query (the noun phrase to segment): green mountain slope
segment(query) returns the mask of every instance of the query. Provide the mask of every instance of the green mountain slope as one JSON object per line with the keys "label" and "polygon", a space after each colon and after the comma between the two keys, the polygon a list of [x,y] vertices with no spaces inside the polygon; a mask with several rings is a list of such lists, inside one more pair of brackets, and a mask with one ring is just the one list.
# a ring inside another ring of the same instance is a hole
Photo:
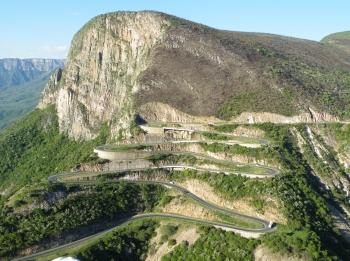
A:
{"label": "green mountain slope", "polygon": [[343,50],[350,54],[350,31],[343,31],[345,32],[340,32],[328,35],[321,40],[322,43],[325,43],[330,44],[342,49]]}
{"label": "green mountain slope", "polygon": [[[80,231],[80,235],[88,234],[89,228],[107,225],[106,221],[121,218],[127,214],[150,209],[161,202],[162,192],[158,187],[151,186],[100,184],[87,188],[79,186],[53,185],[48,184],[47,177],[52,174],[71,169],[81,163],[96,163],[96,159],[91,153],[94,147],[107,141],[108,133],[106,128],[100,130],[100,135],[95,140],[82,142],[73,141],[59,133],[56,112],[52,106],[44,110],[36,110],[0,134],[0,187],[2,194],[0,202],[0,222],[1,226],[0,245],[0,256],[5,257],[14,256],[27,247],[63,237],[73,231]],[[249,241],[250,246],[246,251],[251,251],[258,244],[262,243],[275,251],[298,256],[306,256],[312,260],[327,260],[331,256],[345,257],[350,254],[346,243],[334,227],[326,202],[333,200],[332,191],[322,190],[320,182],[314,179],[309,163],[297,148],[297,143],[290,131],[296,126],[266,124],[255,126],[266,132],[273,145],[265,148],[244,150],[240,152],[248,151],[248,155],[254,155],[253,150],[259,152],[260,156],[273,157],[280,162],[283,172],[269,182],[269,194],[282,202],[280,211],[287,217],[287,223],[279,226],[277,230],[258,241]],[[214,257],[236,256],[217,244],[208,244],[221,235],[211,230],[205,230],[201,240],[207,241],[207,254]],[[229,198],[238,193],[227,188],[234,188],[242,178],[216,174],[212,182],[221,184],[217,189],[217,193],[222,193]],[[201,251],[200,242],[189,249],[186,245],[182,245],[173,253],[179,256],[187,256]],[[92,246],[77,254],[95,256],[99,248]],[[261,186],[240,184],[252,193],[261,193]],[[226,151],[230,147],[213,145],[216,152]],[[238,236],[230,239],[230,245],[240,244],[241,240]],[[61,195],[61,200],[55,199],[53,204],[46,205],[54,195]],[[20,210],[23,205],[31,207],[24,212]],[[212,175],[208,174],[204,175],[210,180]],[[197,174],[187,173],[193,178]],[[131,235],[130,242],[136,240]],[[245,189],[241,190],[240,195],[244,194]],[[186,174],[177,173],[185,178]],[[245,254],[250,256],[254,253],[250,252]],[[144,257],[147,253],[138,253]],[[146,169],[144,175],[149,174]]]}
{"label": "green mountain slope", "polygon": [[12,122],[33,110],[38,103],[41,93],[49,79],[49,77],[54,70],[58,67],[63,67],[63,60],[47,59],[0,59],[0,129],[7,127]]}
{"label": "green mountain slope", "polygon": [[[14,257],[29,254],[93,234],[115,225],[119,221],[138,213],[165,211],[165,206],[181,207],[195,202],[167,187],[146,183],[131,184],[127,182],[113,183],[121,175],[133,179],[132,172],[106,174],[100,171],[122,163],[99,160],[92,150],[98,145],[120,142],[125,144],[146,142],[145,134],[136,124],[135,116],[154,116],[160,126],[176,126],[190,130],[173,135],[176,141],[198,134],[192,129],[199,126],[209,130],[215,127],[207,122],[198,123],[195,116],[214,116],[227,120],[244,112],[270,112],[286,115],[297,115],[311,108],[346,119],[350,118],[350,58],[345,51],[332,45],[274,35],[221,31],[164,14],[152,12],[120,12],[100,16],[92,20],[78,32],[73,41],[66,68],[55,75],[47,86],[40,107],[0,132],[0,258],[10,260]],[[350,245],[344,236],[346,220],[350,205],[349,196],[350,178],[344,167],[348,162],[334,151],[330,139],[317,130],[334,130],[341,138],[341,153],[347,153],[347,124],[316,123],[280,124],[265,123],[252,125],[227,122],[222,122],[204,136],[224,140],[238,136],[264,139],[263,145],[243,147],[235,142],[230,144],[203,140],[200,144],[160,142],[149,146],[124,146],[124,148],[144,148],[147,153],[153,148],[158,153],[163,145],[168,152],[185,152],[184,158],[193,165],[199,162],[194,155],[204,153],[202,160],[209,167],[220,161],[238,161],[241,166],[258,163],[280,169],[277,174],[264,179],[253,179],[240,175],[189,170],[181,171],[153,172],[148,166],[135,174],[148,181],[153,179],[166,180],[171,184],[199,184],[195,189],[220,201],[239,203],[234,208],[244,214],[276,220],[280,216],[276,229],[258,239],[244,239],[237,235],[214,228],[199,227],[196,223],[190,225],[198,232],[199,239],[191,245],[187,242],[177,242],[173,237],[184,223],[179,220],[172,220],[173,233],[163,234],[156,228],[169,220],[147,220],[122,227],[101,238],[96,238],[80,247],[64,248],[60,253],[64,255],[73,255],[85,260],[116,260],[120,257],[143,260],[161,246],[153,240],[163,241],[171,252],[165,256],[165,260],[193,259],[234,260],[252,260],[257,246],[263,246],[274,252],[307,260],[347,260],[350,255]],[[47,177],[64,171],[73,172],[70,177],[78,179],[79,183],[51,183]],[[186,213],[190,216],[200,215],[205,220],[213,214],[194,205]],[[156,164],[166,161],[165,154],[155,154],[154,160]],[[171,140],[172,130],[163,133],[159,140]],[[149,106],[146,112],[139,108],[155,103],[162,103],[168,106]],[[215,162],[204,161],[208,155],[217,157]],[[130,129],[131,136],[124,136],[123,129]],[[158,115],[172,116],[172,121]],[[95,175],[78,173],[87,170]],[[136,163],[126,159],[126,165]]]}
{"label": "green mountain slope", "polygon": [[101,137],[93,141],[83,143],[71,141],[65,136],[59,133],[56,113],[54,108],[51,107],[44,111],[35,110],[13,125],[0,133],[0,152],[1,156],[0,169],[0,186],[2,190],[11,193],[26,184],[30,184],[38,182],[52,173],[72,168],[78,163],[86,161],[92,153],[93,147],[106,141]]}
{"label": "green mountain slope", "polygon": [[6,87],[0,90],[0,129],[7,127],[10,123],[28,113],[33,110],[38,103],[40,95],[46,84],[49,79],[49,74],[40,76],[36,79],[23,84]]}

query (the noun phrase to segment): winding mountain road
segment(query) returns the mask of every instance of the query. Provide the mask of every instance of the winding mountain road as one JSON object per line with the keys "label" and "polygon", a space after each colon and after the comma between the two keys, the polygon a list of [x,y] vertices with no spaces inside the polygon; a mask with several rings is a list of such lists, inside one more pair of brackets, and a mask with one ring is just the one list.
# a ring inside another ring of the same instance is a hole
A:
{"label": "winding mountain road", "polygon": [[156,124],[154,125],[139,125],[141,129],[148,133],[156,133],[158,134],[162,132],[165,133],[168,131],[175,131],[193,133],[204,134],[208,132],[215,135],[221,135],[232,138],[231,140],[227,139],[228,140],[215,140],[207,139],[190,141],[192,140],[182,141],[168,141],[173,143],[198,142],[204,142],[215,143],[215,142],[229,145],[238,144],[244,146],[251,144],[255,144],[258,146],[262,145],[266,145],[270,142],[268,140],[260,138],[253,138],[238,136],[232,133],[215,131],[212,130],[208,131],[200,130],[204,128],[202,124],[200,124],[196,127],[192,128],[184,127],[160,127],[161,123]]}
{"label": "winding mountain road", "polygon": [[[84,238],[56,247],[27,256],[13,259],[19,261],[32,260],[39,257],[47,255],[56,251],[77,246],[86,242],[86,241],[96,239],[112,231],[118,227],[136,220],[151,218],[171,219],[205,225],[212,226],[237,233],[247,237],[258,237],[263,234],[274,231],[275,227],[272,222],[257,217],[253,217],[218,206],[210,202],[208,202],[194,194],[183,187],[170,181],[150,181],[122,179],[116,180],[108,180],[107,183],[116,182],[120,182],[139,183],[161,185],[170,188],[176,189],[202,206],[215,212],[218,212],[227,216],[239,219],[244,222],[253,223],[260,227],[256,228],[243,228],[232,224],[207,220],[203,220],[175,214],[159,213],[148,213],[136,215],[126,219],[122,220],[114,227]],[[50,183],[78,184],[83,185],[95,185],[97,181],[66,180],[64,178],[73,176],[79,178],[79,174],[77,173],[69,172],[51,176],[48,179]],[[115,173],[113,172],[90,172],[92,173],[85,172],[84,174],[98,175],[102,174]],[[126,170],[129,171],[139,171],[143,169],[135,169],[133,170]]]}
{"label": "winding mountain road", "polygon": [[[137,183],[150,184],[161,185],[166,187],[175,189],[192,199],[204,207],[208,209],[233,217],[237,217],[243,220],[258,224],[263,228],[253,229],[243,229],[243,231],[256,232],[267,232],[271,230],[269,226],[270,222],[259,218],[246,215],[224,208],[218,206],[210,202],[204,200],[191,192],[185,188],[174,182],[170,181],[146,180],[137,180],[121,177],[123,178],[105,181],[105,182],[112,183],[120,182]],[[64,176],[65,177],[79,176],[79,174],[72,175],[71,173],[67,173],[48,177],[51,183],[77,184],[84,185],[95,185],[97,181],[91,180],[93,181],[69,180],[64,180]],[[101,174],[98,172],[85,172],[85,174],[97,175]],[[230,226],[231,228],[240,229],[239,227]]]}
{"label": "winding mountain road", "polygon": [[[230,160],[213,158],[213,157],[203,154],[194,152],[190,152],[168,151],[161,151],[153,151],[154,153],[169,154],[181,156],[195,156],[196,158],[211,161],[207,163],[209,164],[211,162],[223,165],[226,165],[226,168],[205,168],[191,165],[183,164],[162,165],[149,167],[151,169],[179,169],[177,170],[189,169],[196,170],[201,172],[222,173],[226,175],[239,175],[244,176],[250,178],[271,178],[279,174],[279,169],[275,168],[264,165],[258,164],[243,164],[238,162],[234,162]],[[261,169],[263,171],[260,173],[255,173],[230,169],[228,165],[237,166],[235,167],[244,166],[249,166]],[[98,157],[104,158],[98,153],[106,151],[110,153],[114,153],[113,149],[107,148],[104,146],[98,146],[94,151],[100,156]],[[136,172],[143,169],[135,169]]]}
{"label": "winding mountain road", "polygon": [[[112,231],[121,225],[129,223],[133,221],[149,218],[174,219],[179,221],[190,222],[203,225],[212,226],[226,230],[232,231],[246,237],[258,237],[263,234],[271,232],[276,228],[273,222],[256,217],[249,216],[229,209],[224,208],[207,201],[196,195],[180,185],[172,181],[146,180],[138,180],[127,176],[116,179],[111,179],[107,181],[98,181],[107,183],[117,182],[121,182],[151,184],[164,186],[167,188],[175,189],[187,197],[191,199],[203,207],[219,214],[226,216],[228,221],[222,222],[216,221],[204,220],[176,214],[164,213],[149,213],[139,214],[119,221],[116,226],[78,240],[27,256],[14,259],[20,261],[31,260],[51,254],[56,251],[78,246],[90,240],[97,239]],[[280,173],[277,169],[265,166],[254,164],[255,167],[264,169],[265,173],[244,173],[237,171],[228,171],[220,169],[202,168],[197,166],[181,165],[174,165],[152,166],[148,168],[129,168],[112,171],[92,172],[68,172],[51,176],[47,179],[51,183],[77,184],[82,185],[96,185],[96,180],[90,178],[106,174],[133,172],[144,171],[148,169],[162,169],[177,170],[192,169],[198,171],[202,171],[228,174],[237,174],[249,177],[272,177]],[[177,152],[171,151],[170,153],[177,155],[192,155],[202,159],[208,159],[223,164],[234,164],[231,161],[212,158],[208,156],[192,152]],[[212,143],[219,142],[231,145],[229,141],[195,141],[186,140],[182,141],[172,141],[172,143],[190,143],[201,142]],[[103,146],[99,146],[94,150],[101,151],[108,150]],[[179,130],[191,131],[192,130],[180,128]],[[266,142],[261,140],[259,144],[266,144]]]}

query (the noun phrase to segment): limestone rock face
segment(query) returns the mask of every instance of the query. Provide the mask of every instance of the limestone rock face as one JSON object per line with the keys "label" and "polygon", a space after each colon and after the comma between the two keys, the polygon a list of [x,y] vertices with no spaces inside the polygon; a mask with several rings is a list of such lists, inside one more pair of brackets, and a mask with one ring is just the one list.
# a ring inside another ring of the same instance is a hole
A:
{"label": "limestone rock face", "polygon": [[66,66],[61,76],[54,75],[43,94],[42,100],[39,107],[43,108],[49,104],[55,104],[57,109],[60,131],[75,139],[90,139],[96,136],[101,126],[105,122],[109,123],[113,134],[117,133],[119,129],[128,127],[133,116],[131,95],[138,89],[138,76],[148,65],[152,46],[161,39],[164,32],[168,25],[166,21],[159,15],[155,13],[134,13],[126,12],[103,15],[95,18],[87,24],[77,33],[73,39]]}
{"label": "limestone rock face", "polygon": [[265,34],[222,31],[161,13],[144,11],[145,12],[119,12],[102,15],[91,20],[76,34],[72,42],[64,70],[56,72],[44,91],[42,100],[38,107],[43,108],[53,103],[56,107],[59,121],[60,131],[75,139],[91,139],[97,136],[104,122],[110,127],[112,138],[128,134],[130,125],[136,114],[147,121],[190,122],[206,123],[219,121],[223,119],[245,123],[273,122],[284,123],[337,121],[350,118],[350,95],[347,90],[350,77],[350,58],[338,49],[316,42]]}

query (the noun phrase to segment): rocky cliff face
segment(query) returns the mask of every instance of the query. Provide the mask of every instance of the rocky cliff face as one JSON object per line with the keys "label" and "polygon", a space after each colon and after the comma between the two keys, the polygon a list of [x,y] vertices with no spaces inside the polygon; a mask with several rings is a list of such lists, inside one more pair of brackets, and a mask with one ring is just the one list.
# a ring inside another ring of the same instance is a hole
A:
{"label": "rocky cliff face", "polygon": [[[338,120],[338,117],[347,117],[349,102],[347,94],[340,96],[339,89],[346,88],[350,82],[350,68],[347,58],[337,49],[314,42],[271,35],[242,33],[221,31],[163,14],[154,12],[120,12],[98,16],[88,23],[74,36],[65,69],[53,76],[44,93],[39,107],[42,108],[50,104],[56,105],[59,120],[60,130],[75,139],[90,139],[96,136],[103,122],[109,124],[113,136],[118,136],[121,131],[126,133],[135,114],[152,121],[193,121],[208,122],[223,118],[246,122],[280,121],[287,122],[300,122],[305,118],[308,123],[320,120]],[[337,71],[340,80],[327,79]],[[329,80],[329,84],[324,84],[324,80]]]}
{"label": "rocky cliff face", "polygon": [[86,139],[93,138],[97,133],[102,123],[108,122],[114,135],[122,128],[127,128],[133,119],[133,109],[132,93],[138,92],[139,84],[137,80],[141,72],[146,69],[150,61],[151,48],[161,39],[164,32],[169,24],[159,15],[151,13],[131,13],[127,12],[106,15],[97,17],[84,26],[76,35],[73,40],[66,67],[63,73],[62,78],[55,76],[44,93],[40,108],[52,103],[57,106],[60,127],[61,131],[74,138],[82,138]]}

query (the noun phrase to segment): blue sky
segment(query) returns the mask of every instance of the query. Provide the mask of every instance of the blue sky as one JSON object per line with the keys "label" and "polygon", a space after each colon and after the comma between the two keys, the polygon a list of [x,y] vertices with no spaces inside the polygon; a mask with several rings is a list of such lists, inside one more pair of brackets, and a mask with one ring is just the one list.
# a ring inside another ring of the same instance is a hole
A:
{"label": "blue sky", "polygon": [[20,0],[0,0],[0,30],[1,34],[0,47],[0,58],[9,57],[17,57],[21,58],[32,57],[65,58],[73,35],[81,26],[91,18],[102,13],[121,10],[154,10],[161,11],[211,26],[217,28],[238,31],[265,32],[315,40],[319,40],[328,33],[350,30],[350,0],[239,0],[148,0]]}

